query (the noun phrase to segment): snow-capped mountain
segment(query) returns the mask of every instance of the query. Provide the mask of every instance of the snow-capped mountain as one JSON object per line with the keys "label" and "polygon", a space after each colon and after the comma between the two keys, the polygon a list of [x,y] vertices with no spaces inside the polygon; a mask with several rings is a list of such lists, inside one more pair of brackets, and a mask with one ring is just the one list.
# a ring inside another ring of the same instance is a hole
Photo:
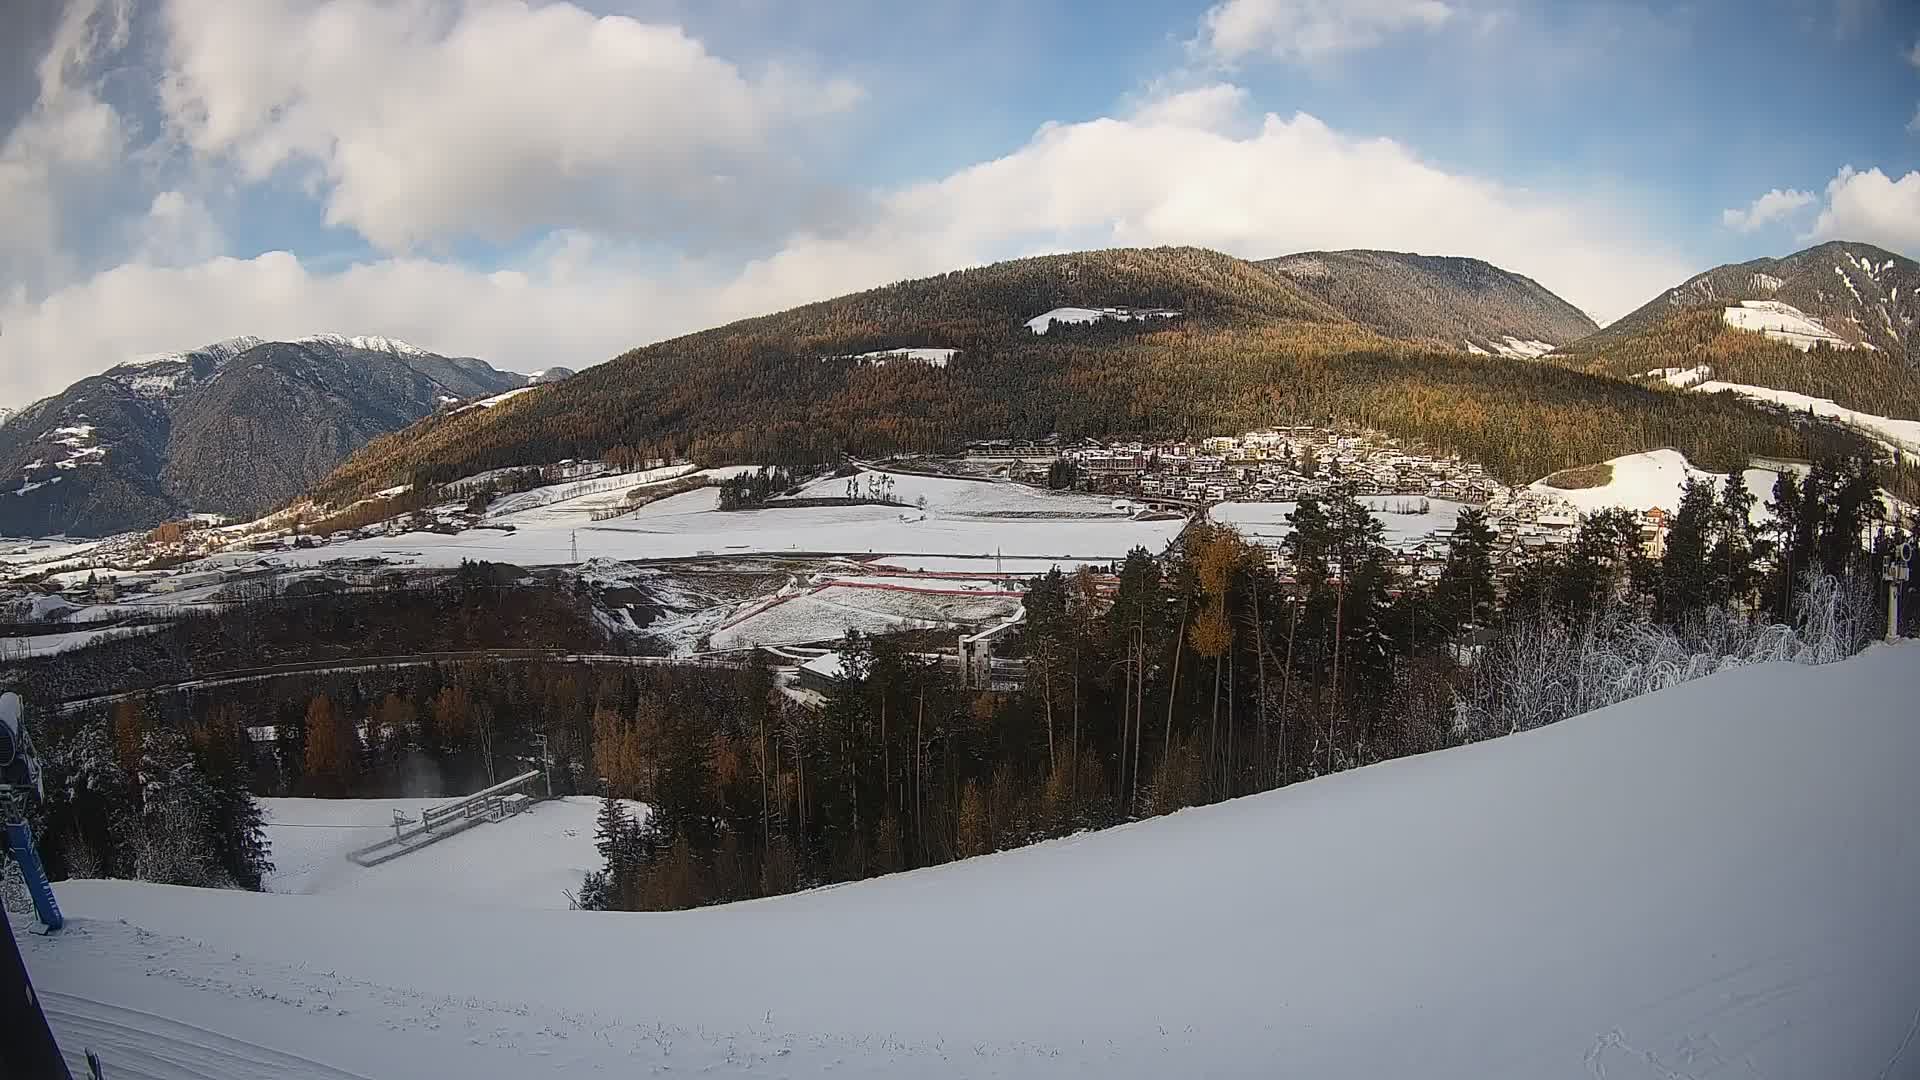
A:
{"label": "snow-capped mountain", "polygon": [[1583,312],[1531,279],[1477,259],[1370,250],[1306,252],[1263,261],[1261,265],[1328,303],[1348,317],[1385,335],[1483,355],[1499,355],[1517,359],[1535,359],[1595,331],[1596,325]]}
{"label": "snow-capped mountain", "polygon": [[427,416],[447,400],[482,398],[530,384],[527,376],[497,370],[478,359],[448,357],[390,338],[321,334],[285,341],[242,336],[189,350],[143,356],[116,366],[19,411],[0,431],[0,533],[89,535],[145,527],[189,511],[257,512],[299,493],[367,441]]}
{"label": "snow-capped mountain", "polygon": [[1920,310],[1920,263],[1869,244],[1834,240],[1782,258],[1765,258],[1717,267],[1686,280],[1605,329],[1605,339],[1622,339],[1646,332],[1674,313],[1701,308],[1719,309],[1728,325],[1754,330],[1807,352],[1819,341],[1837,349],[1868,348],[1903,359],[1916,358],[1914,329]]}
{"label": "snow-capped mountain", "polygon": [[528,385],[539,385],[560,382],[572,377],[576,374],[575,370],[562,366],[554,366],[541,370],[527,374]]}
{"label": "snow-capped mountain", "polygon": [[5,407],[0,407],[0,426],[4,426],[15,414],[15,410]]}

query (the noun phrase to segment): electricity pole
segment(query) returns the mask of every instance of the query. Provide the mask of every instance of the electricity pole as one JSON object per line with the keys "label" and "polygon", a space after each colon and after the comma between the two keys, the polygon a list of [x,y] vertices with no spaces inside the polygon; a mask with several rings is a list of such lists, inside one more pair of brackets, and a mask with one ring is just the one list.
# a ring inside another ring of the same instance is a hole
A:
{"label": "electricity pole", "polygon": [[545,783],[546,797],[550,800],[553,796],[550,766],[550,758],[548,750],[548,736],[542,732],[532,736],[540,748]]}

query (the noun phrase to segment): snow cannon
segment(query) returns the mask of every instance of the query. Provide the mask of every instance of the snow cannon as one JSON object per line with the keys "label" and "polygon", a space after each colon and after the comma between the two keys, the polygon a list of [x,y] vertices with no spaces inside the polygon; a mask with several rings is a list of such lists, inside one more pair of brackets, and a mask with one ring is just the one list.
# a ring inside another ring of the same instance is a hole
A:
{"label": "snow cannon", "polygon": [[29,811],[45,797],[41,771],[26,725],[23,703],[15,692],[0,693],[0,820],[4,820],[8,850],[19,867],[39,919],[48,930],[59,930],[64,922],[33,840],[28,820]]}

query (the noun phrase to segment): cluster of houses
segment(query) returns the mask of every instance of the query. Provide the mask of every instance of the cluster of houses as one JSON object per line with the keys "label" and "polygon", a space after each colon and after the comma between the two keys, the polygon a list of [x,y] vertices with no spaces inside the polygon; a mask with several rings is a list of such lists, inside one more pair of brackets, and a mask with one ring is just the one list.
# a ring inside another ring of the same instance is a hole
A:
{"label": "cluster of houses", "polygon": [[1381,433],[1299,426],[1191,441],[1097,443],[1091,440],[975,443],[966,449],[969,462],[997,467],[1015,479],[1043,479],[1056,460],[1066,460],[1076,469],[1079,485],[1089,491],[1146,498],[1165,497],[1200,502],[1241,501],[1286,501],[1327,496],[1343,488],[1359,495],[1405,495],[1483,503],[1503,487],[1478,464],[1412,451]]}
{"label": "cluster of houses", "polygon": [[[1410,500],[1435,499],[1484,507],[1496,535],[1495,564],[1502,575],[1545,550],[1569,545],[1577,530],[1580,513],[1571,503],[1546,491],[1502,485],[1480,464],[1412,449],[1377,431],[1294,426],[1191,441],[1114,441],[1048,439],[973,443],[965,451],[968,464],[1016,479],[1043,483],[1062,460],[1072,465],[1077,488],[1149,502],[1160,498],[1202,506],[1225,502],[1294,502],[1344,491],[1374,500],[1377,513],[1388,514]],[[1417,539],[1405,538],[1393,545],[1396,568],[1409,579],[1433,579],[1444,565],[1452,528],[1444,525]],[[1640,514],[1643,546],[1655,557],[1664,549],[1667,512],[1654,508]]]}

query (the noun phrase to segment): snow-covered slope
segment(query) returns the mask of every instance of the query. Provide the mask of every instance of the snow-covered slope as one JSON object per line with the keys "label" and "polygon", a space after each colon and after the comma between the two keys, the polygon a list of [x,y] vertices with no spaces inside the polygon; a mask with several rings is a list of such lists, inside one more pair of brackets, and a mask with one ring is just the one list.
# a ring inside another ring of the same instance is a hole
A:
{"label": "snow-covered slope", "polygon": [[[1688,479],[1706,480],[1718,486],[1724,479],[1723,475],[1696,468],[1678,451],[1666,448],[1613,458],[1602,464],[1610,470],[1610,480],[1592,487],[1565,488],[1549,482],[1553,477],[1534,482],[1529,489],[1558,497],[1574,506],[1582,514],[1614,506],[1641,512],[1655,507],[1671,511],[1677,508],[1683,487]],[[1770,497],[1777,474],[1769,469],[1747,468],[1742,478],[1756,499],[1756,514],[1762,513],[1765,501]]]}
{"label": "snow-covered slope", "polygon": [[1141,309],[1122,307],[1085,308],[1081,307],[1059,307],[1027,320],[1026,325],[1033,333],[1045,335],[1057,322],[1062,325],[1090,323],[1110,319],[1121,321],[1155,318],[1176,318],[1181,312],[1164,309]]}
{"label": "snow-covered slope", "polygon": [[1920,1012],[1920,848],[1916,848],[1919,666],[1909,645],[1819,669],[1774,664],[1729,671],[1524,735],[1372,767],[1205,809],[945,867],[769,901],[665,916],[464,910],[455,903],[222,893],[114,882],[63,883],[69,930],[21,940],[56,1030],[72,1053],[102,1048],[108,1076],[469,1077],[711,1075],[1447,1078],[1912,1077]]}
{"label": "snow-covered slope", "polygon": [[596,798],[574,797],[545,802],[514,818],[477,827],[390,862],[365,868],[347,860],[347,853],[378,841],[390,831],[394,811],[417,820],[422,809],[458,801],[450,798],[380,799],[261,799],[275,868],[264,885],[269,892],[380,898],[398,903],[448,903],[476,907],[566,910],[585,873],[602,865],[594,845]]}
{"label": "snow-covered slope", "polygon": [[1493,351],[1505,357],[1516,359],[1537,359],[1553,351],[1557,347],[1552,343],[1535,340],[1522,340],[1511,336],[1507,336],[1493,344]]}
{"label": "snow-covered slope", "polygon": [[1830,330],[1818,320],[1785,303],[1761,300],[1746,300],[1724,309],[1723,318],[1728,325],[1761,333],[1768,337],[1788,344],[1802,351],[1810,351],[1819,344],[1842,350],[1854,348],[1853,344]]}
{"label": "snow-covered slope", "polygon": [[1888,448],[1902,451],[1908,454],[1920,453],[1920,421],[1891,418],[1846,408],[1831,400],[1774,388],[1733,383],[1710,379],[1695,384],[1694,389],[1709,393],[1728,391],[1747,397],[1834,420],[1860,431],[1883,442]]}

